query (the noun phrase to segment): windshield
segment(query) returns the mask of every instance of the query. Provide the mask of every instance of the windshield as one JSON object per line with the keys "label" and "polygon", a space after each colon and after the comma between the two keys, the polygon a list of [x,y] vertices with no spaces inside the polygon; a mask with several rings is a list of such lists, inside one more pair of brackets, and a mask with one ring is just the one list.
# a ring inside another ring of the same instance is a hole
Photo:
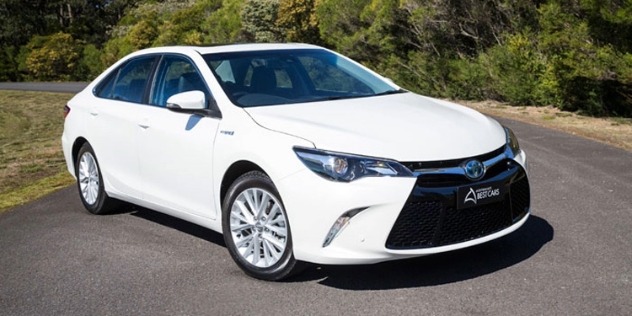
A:
{"label": "windshield", "polygon": [[320,49],[300,49],[292,50],[257,51],[209,54],[204,57],[226,94],[234,104],[243,107],[309,102],[349,98],[367,97],[400,92],[404,91],[395,88],[362,67],[346,59],[328,51]]}

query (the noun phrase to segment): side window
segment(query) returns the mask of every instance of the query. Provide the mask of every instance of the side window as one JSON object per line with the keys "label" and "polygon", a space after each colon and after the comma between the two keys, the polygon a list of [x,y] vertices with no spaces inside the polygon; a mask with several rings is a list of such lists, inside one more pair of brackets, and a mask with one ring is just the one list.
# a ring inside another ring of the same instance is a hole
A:
{"label": "side window", "polygon": [[118,78],[114,86],[113,92],[111,97],[116,100],[120,100],[130,102],[141,103],[142,101],[144,91],[149,75],[150,75],[155,57],[146,57],[133,60],[123,66],[119,72]]}
{"label": "side window", "polygon": [[229,82],[234,84],[236,82],[233,73],[232,68],[230,62],[225,60],[225,61],[218,62],[214,62],[216,65],[213,64],[211,65],[215,71],[215,72],[220,78],[222,82],[223,83],[227,83]]}
{"label": "side window", "polygon": [[191,62],[187,59],[175,56],[165,56],[162,60],[158,72],[150,104],[165,107],[167,101],[172,95],[183,92],[198,90],[203,92],[209,97],[208,90],[201,76]]}
{"label": "side window", "polygon": [[95,90],[97,96],[103,98],[111,99],[113,90],[114,83],[118,75],[118,73],[120,69],[118,69],[114,71],[109,75],[101,82],[99,84]]}

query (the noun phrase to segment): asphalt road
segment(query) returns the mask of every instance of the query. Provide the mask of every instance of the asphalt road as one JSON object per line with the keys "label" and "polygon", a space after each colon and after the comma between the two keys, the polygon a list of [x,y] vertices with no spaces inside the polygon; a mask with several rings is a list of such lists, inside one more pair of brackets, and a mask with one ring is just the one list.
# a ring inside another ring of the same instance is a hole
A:
{"label": "asphalt road", "polygon": [[0,215],[0,315],[373,315],[632,315],[632,153],[570,135],[513,121],[502,121],[514,129],[529,157],[532,188],[532,216],[520,230],[499,240],[458,252],[368,266],[313,266],[295,279],[281,283],[262,282],[245,276],[232,261],[218,233],[149,210],[128,208],[117,214],[105,216],[90,216],[82,207],[75,187],[70,187],[30,204]]}

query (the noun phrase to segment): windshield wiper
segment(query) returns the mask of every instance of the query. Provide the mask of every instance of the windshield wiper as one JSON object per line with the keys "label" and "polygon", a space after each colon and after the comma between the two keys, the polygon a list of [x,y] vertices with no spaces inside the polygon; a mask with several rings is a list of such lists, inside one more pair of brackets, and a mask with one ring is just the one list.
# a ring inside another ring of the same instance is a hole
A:
{"label": "windshield wiper", "polygon": [[358,98],[363,97],[370,96],[372,95],[343,95],[341,96],[329,96],[312,99],[307,102],[311,102],[328,101],[334,100],[337,100],[354,98]]}
{"label": "windshield wiper", "polygon": [[379,96],[386,95],[404,93],[409,91],[403,89],[399,89],[397,90],[390,90],[375,94],[365,94],[349,95],[329,96],[317,98],[306,101],[307,102],[329,101],[334,100],[348,99],[357,98],[361,98]]}
{"label": "windshield wiper", "polygon": [[394,94],[405,93],[409,91],[402,89],[398,89],[396,90],[390,90],[379,93],[378,93],[372,96],[378,96]]}

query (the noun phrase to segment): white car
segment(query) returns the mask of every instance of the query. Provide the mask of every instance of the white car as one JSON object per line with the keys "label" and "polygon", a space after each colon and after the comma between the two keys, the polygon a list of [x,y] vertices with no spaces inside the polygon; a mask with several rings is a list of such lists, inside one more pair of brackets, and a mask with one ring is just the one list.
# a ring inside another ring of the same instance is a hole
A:
{"label": "white car", "polygon": [[81,200],[89,212],[102,215],[124,201],[174,216],[222,233],[233,260],[251,277],[277,281],[298,272],[305,263],[328,264],[366,264],[444,252],[480,244],[511,233],[524,224],[530,213],[530,192],[525,155],[512,132],[487,116],[459,105],[411,93],[357,63],[328,49],[304,44],[241,44],[210,47],[161,47],[136,52],[115,63],[67,104],[62,144],[69,172],[76,177]]}

